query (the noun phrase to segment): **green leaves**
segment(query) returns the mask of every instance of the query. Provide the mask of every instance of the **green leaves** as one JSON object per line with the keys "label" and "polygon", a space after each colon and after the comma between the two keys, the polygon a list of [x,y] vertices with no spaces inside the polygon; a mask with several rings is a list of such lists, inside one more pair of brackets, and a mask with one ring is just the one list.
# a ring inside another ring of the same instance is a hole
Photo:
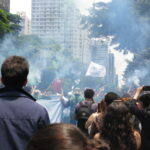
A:
{"label": "green leaves", "polygon": [[21,17],[17,15],[11,14],[1,9],[0,10],[0,38],[3,38],[5,34],[9,33],[17,35],[15,34],[18,34],[21,29],[21,26],[19,24],[21,20]]}

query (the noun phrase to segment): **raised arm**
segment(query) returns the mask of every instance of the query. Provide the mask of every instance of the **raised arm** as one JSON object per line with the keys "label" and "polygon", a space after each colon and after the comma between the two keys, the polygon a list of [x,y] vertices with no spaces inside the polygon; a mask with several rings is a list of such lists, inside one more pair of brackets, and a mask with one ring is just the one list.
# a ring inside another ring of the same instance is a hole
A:
{"label": "raised arm", "polygon": [[137,100],[142,92],[143,91],[143,87],[145,86],[143,86],[138,88],[137,87],[136,92],[133,98],[133,99]]}

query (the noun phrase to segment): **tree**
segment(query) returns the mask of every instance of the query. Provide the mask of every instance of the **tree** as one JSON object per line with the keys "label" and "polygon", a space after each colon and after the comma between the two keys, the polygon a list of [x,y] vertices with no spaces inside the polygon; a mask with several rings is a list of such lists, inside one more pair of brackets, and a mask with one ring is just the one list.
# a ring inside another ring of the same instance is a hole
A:
{"label": "tree", "polygon": [[6,35],[7,33],[16,34],[14,35],[18,34],[21,29],[21,26],[19,24],[21,20],[20,16],[9,13],[1,9],[0,10],[0,38],[3,38],[5,34]]}

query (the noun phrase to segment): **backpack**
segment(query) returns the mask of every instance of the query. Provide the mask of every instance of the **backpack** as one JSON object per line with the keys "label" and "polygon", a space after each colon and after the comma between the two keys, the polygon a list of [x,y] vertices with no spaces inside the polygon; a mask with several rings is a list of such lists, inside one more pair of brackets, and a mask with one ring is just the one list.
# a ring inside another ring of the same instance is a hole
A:
{"label": "backpack", "polygon": [[80,102],[80,106],[77,114],[77,118],[79,119],[83,119],[87,120],[92,113],[91,107],[94,102],[89,104],[90,103]]}

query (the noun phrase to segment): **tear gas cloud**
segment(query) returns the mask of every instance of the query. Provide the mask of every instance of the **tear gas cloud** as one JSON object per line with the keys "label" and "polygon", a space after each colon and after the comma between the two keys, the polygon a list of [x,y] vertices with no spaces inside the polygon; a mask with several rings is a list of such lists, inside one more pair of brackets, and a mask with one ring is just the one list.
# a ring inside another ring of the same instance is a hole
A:
{"label": "tear gas cloud", "polygon": [[[11,35],[7,35],[0,44],[0,54],[1,52],[0,59],[0,66],[4,60],[8,57],[14,55],[21,56],[25,57],[28,61],[29,62],[30,70],[29,74],[28,81],[30,85],[38,85],[41,81],[42,72],[46,69],[48,68],[51,69],[51,67],[57,67],[58,66],[61,68],[57,70],[57,72],[55,78],[62,78],[71,73],[74,72],[74,68],[73,66],[74,64],[68,56],[67,54],[66,56],[60,51],[54,51],[54,49],[48,50],[46,49],[36,50],[36,46],[33,45],[30,40],[25,41],[24,46],[18,47],[18,42],[16,45],[16,41],[19,42]],[[53,65],[53,66],[52,65],[52,61],[55,60]],[[41,38],[39,42],[43,42]],[[51,78],[50,75],[49,78]]]}
{"label": "tear gas cloud", "polygon": [[[134,54],[141,52],[149,47],[149,40],[150,28],[150,24],[148,19],[146,19],[146,14],[145,14],[141,17],[137,9],[137,4],[141,3],[140,7],[143,7],[142,3],[146,3],[147,0],[142,1],[126,0],[123,1],[119,0],[112,0],[112,2],[108,3],[108,10],[109,10],[106,16],[108,18],[104,18],[104,24],[108,26],[108,30],[110,27],[111,31],[110,34],[108,31],[108,34],[114,36],[113,42],[116,44],[119,43],[119,45],[117,49],[119,49],[125,53],[129,51]],[[128,72],[128,77],[125,81],[125,85],[129,86],[132,84],[139,86],[140,86],[141,82],[143,84],[148,84],[147,80],[150,80],[149,76],[148,75],[150,71],[149,67],[150,63],[146,65],[136,66],[132,69],[134,70],[130,72],[130,76]],[[139,62],[145,61],[145,58],[141,57],[139,57]],[[103,29],[103,26],[99,28]]]}

